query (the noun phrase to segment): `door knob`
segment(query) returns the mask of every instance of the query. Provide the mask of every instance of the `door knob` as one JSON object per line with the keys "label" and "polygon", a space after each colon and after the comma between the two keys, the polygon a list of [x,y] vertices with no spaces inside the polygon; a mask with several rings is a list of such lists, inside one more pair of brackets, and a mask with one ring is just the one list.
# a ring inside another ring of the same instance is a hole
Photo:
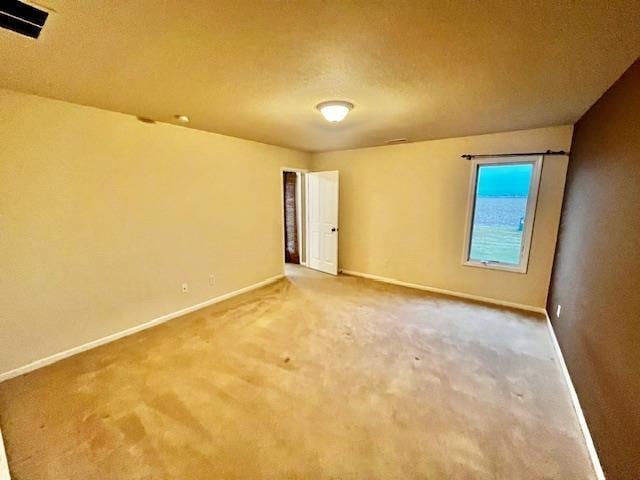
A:
{"label": "door knob", "polygon": [[331,230],[331,232],[336,232],[337,230],[337,228],[336,227],[332,227]]}

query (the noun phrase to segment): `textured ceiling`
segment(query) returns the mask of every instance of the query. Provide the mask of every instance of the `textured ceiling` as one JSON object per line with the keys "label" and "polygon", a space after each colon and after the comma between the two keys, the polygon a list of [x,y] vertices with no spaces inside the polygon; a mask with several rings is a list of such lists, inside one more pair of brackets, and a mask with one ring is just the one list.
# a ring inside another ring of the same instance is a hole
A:
{"label": "textured ceiling", "polygon": [[[156,0],[40,0],[40,4],[55,10],[38,41],[0,30],[0,86],[16,90],[169,122],[174,114],[183,113],[193,118],[190,127],[310,151],[321,151],[377,145],[398,137],[413,141],[572,123],[601,95],[640,54],[640,4],[638,0],[520,2],[357,0],[192,0],[160,2]],[[318,102],[341,98],[355,103],[355,108],[342,124],[328,125],[314,108]]]}

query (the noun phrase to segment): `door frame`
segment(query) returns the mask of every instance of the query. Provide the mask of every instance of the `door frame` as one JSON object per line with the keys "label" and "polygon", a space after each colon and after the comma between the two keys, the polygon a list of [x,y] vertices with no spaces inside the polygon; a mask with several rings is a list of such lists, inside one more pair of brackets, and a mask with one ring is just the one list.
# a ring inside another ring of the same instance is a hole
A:
{"label": "door frame", "polygon": [[[297,182],[297,203],[298,241],[300,252],[300,265],[307,266],[307,261],[306,240],[307,234],[306,230],[307,226],[307,203],[304,198],[306,194],[306,176],[304,180]],[[279,175],[280,189],[281,196],[280,199],[280,209],[281,211],[280,218],[282,222],[281,235],[281,256],[284,272],[285,258],[285,236],[284,231],[285,227],[284,222],[284,189],[283,174],[286,172],[300,173],[302,174],[309,173],[309,169],[290,167],[281,167]],[[304,224],[304,236],[303,233],[303,222]],[[305,208],[300,208],[302,204]]]}

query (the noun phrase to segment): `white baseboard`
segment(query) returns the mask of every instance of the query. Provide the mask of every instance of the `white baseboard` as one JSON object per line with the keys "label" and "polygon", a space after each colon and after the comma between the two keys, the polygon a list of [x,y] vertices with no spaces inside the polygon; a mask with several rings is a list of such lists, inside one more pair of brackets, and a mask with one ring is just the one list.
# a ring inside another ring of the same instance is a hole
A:
{"label": "white baseboard", "polygon": [[381,282],[402,286],[430,292],[463,298],[497,305],[545,314],[546,310],[542,308],[486,297],[455,291],[406,282],[392,278],[354,271],[348,270],[340,270],[343,274],[370,279]]}
{"label": "white baseboard", "polygon": [[572,381],[553,327],[549,317],[548,312],[545,311],[546,320],[550,336],[554,347],[556,359],[560,367],[569,390],[572,402],[585,442],[588,452],[597,480],[605,480],[605,475],[602,467],[592,438],[578,397]]}
{"label": "white baseboard", "polygon": [[[158,325],[170,320],[187,314],[228,299],[259,288],[275,282],[284,277],[282,273],[252,285],[218,296],[197,304],[162,316],[130,328],[64,351],[52,355],[35,361],[28,364],[5,372],[0,374],[0,383],[10,379],[27,373],[80,353],[114,341]],[[0,475],[0,480],[4,479]]]}
{"label": "white baseboard", "polygon": [[8,466],[8,462],[4,446],[1,430],[0,431],[0,480],[11,480]]}

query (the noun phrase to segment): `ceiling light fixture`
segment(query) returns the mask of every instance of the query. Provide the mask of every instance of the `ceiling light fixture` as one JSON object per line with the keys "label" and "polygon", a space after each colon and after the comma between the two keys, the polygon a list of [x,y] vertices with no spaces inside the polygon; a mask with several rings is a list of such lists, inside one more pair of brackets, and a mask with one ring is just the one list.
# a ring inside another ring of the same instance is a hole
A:
{"label": "ceiling light fixture", "polygon": [[345,101],[339,101],[328,101],[320,103],[315,107],[319,110],[326,120],[332,123],[336,123],[342,121],[347,115],[354,107],[352,103]]}
{"label": "ceiling light fixture", "polygon": [[189,123],[190,119],[187,115],[179,114],[175,115],[174,116],[174,117],[178,122],[186,124],[187,123]]}

